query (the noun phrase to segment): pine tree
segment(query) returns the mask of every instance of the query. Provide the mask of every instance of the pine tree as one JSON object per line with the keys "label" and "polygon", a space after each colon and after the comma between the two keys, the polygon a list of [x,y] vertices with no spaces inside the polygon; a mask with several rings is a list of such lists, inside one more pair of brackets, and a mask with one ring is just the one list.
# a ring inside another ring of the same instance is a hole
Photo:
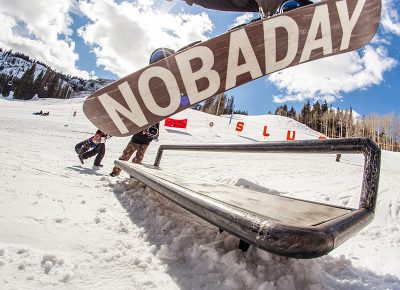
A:
{"label": "pine tree", "polygon": [[36,67],[36,63],[32,63],[34,64],[23,74],[15,91],[15,98],[17,99],[21,99],[25,100],[30,99],[33,97],[32,91],[33,87],[34,75]]}
{"label": "pine tree", "polygon": [[214,97],[210,97],[212,98],[208,98],[204,103],[203,108],[202,106],[202,111],[208,113],[212,113],[214,111],[215,113],[214,106]]}
{"label": "pine tree", "polygon": [[54,73],[54,77],[51,82],[50,85],[48,95],[49,98],[58,98],[59,96],[60,85],[59,82],[60,78],[60,74],[58,73]]}
{"label": "pine tree", "polygon": [[311,128],[317,131],[321,131],[320,118],[321,120],[321,110],[319,102],[318,103],[318,99],[313,105],[311,116]]}
{"label": "pine tree", "polygon": [[41,71],[34,81],[33,85],[32,90],[33,95],[38,94],[39,96],[42,81],[43,77],[43,71]]}
{"label": "pine tree", "polygon": [[46,98],[48,97],[49,93],[48,94],[50,85],[49,84],[54,76],[53,71],[49,68],[47,69],[46,69],[45,73],[39,86],[39,94],[38,92],[39,97]]}
{"label": "pine tree", "polygon": [[232,114],[234,106],[234,96],[230,96],[232,97],[229,97],[225,108],[224,114]]}
{"label": "pine tree", "polygon": [[308,126],[310,126],[311,113],[311,109],[310,100],[307,100],[307,102],[303,107],[301,111],[300,122],[307,125]]}
{"label": "pine tree", "polygon": [[288,113],[288,117],[292,118],[293,119],[297,119],[297,115],[296,111],[293,107],[293,105]]}
{"label": "pine tree", "polygon": [[224,111],[226,104],[227,98],[225,93],[222,93],[216,96],[215,108],[216,106],[215,115],[217,115],[218,116],[224,113]]}

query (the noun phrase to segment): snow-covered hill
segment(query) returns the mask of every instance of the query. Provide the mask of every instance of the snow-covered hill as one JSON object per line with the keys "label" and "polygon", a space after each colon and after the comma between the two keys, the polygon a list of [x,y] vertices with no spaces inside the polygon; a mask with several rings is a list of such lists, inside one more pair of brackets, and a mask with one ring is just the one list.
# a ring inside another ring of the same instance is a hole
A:
{"label": "snow-covered hill", "polygon": [[[96,129],[82,114],[82,99],[61,100],[11,101],[0,98],[0,175],[0,289],[283,289],[400,289],[400,154],[383,151],[382,158],[381,179],[375,220],[361,232],[326,256],[311,260],[301,260],[282,258],[252,247],[246,254],[237,249],[238,240],[191,214],[123,174],[115,179],[107,175],[130,139],[112,137],[106,144],[107,149],[102,170],[92,169],[93,158],[81,166],[73,149],[76,143],[91,136]],[[189,176],[195,176],[239,186],[251,186],[289,196],[348,206],[357,207],[362,176],[363,156],[350,154],[342,156],[341,162],[336,162],[333,154],[233,154],[166,151],[160,166],[173,168]],[[160,141],[151,144],[143,162],[152,163],[159,145],[182,143],[248,143],[271,140],[285,140],[288,131],[296,131],[296,139],[317,139],[320,134],[288,118],[273,115],[261,116],[235,116],[229,126],[229,116],[218,117],[191,110],[186,110],[173,117],[179,119],[188,118],[187,130],[160,127]],[[49,117],[31,115],[40,110],[51,112]],[[237,121],[244,122],[244,130],[239,133],[235,131]],[[262,136],[265,125],[270,136]]]}
{"label": "snow-covered hill", "polygon": [[[15,79],[20,79],[27,70],[35,63],[36,65],[34,75],[35,79],[39,76],[42,71],[43,75],[47,69],[52,69],[44,63],[31,60],[29,57],[19,53],[13,53],[9,51],[5,51],[0,48],[0,74],[11,76],[12,78],[11,82],[15,81]],[[62,86],[66,84],[70,86],[73,91],[72,97],[81,96],[85,96],[91,93],[112,82],[114,80],[100,79],[96,79],[86,80],[72,76],[61,74],[61,78]]]}

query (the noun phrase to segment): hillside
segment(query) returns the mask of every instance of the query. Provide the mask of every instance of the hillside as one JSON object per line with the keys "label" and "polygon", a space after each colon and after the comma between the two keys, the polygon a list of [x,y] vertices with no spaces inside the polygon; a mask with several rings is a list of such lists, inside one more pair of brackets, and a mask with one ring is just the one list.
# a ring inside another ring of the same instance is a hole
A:
{"label": "hillside", "polygon": [[[43,78],[43,82],[42,86],[48,88],[59,86],[61,89],[69,87],[68,94],[64,93],[60,98],[82,96],[89,94],[112,82],[114,80],[100,79],[85,80],[77,77],[64,74],[60,72],[55,72],[52,68],[45,64],[31,59],[27,56],[20,53],[14,53],[11,51],[5,51],[0,48],[0,95],[8,96],[10,91],[14,92],[18,89],[18,85],[23,86],[30,85],[27,81],[22,79],[25,73],[35,64],[33,75],[32,86],[39,76]],[[25,99],[31,99],[35,93],[38,93],[38,97],[54,97],[56,94],[49,93],[42,90],[42,96],[39,89],[38,91],[29,93],[29,97]],[[51,71],[54,75],[50,76],[46,79],[44,79],[47,71],[48,75]],[[34,91],[32,87],[30,91]]]}
{"label": "hillside", "polygon": [[[77,98],[68,100],[44,99],[33,101],[7,100],[0,98],[0,178],[0,289],[272,289],[276,290],[357,289],[400,289],[400,184],[399,175],[400,153],[382,151],[381,178],[375,220],[362,231],[326,256],[310,260],[288,259],[251,247],[246,254],[237,249],[238,240],[226,233],[220,234],[217,228],[200,219],[123,174],[113,179],[108,174],[130,138],[111,138],[106,144],[107,149],[102,168],[98,170],[92,168],[93,158],[80,165],[73,148],[76,143],[91,136],[96,130],[82,112],[82,99]],[[231,185],[251,187],[266,192],[352,207],[357,207],[362,176],[363,156],[355,154],[343,155],[341,162],[335,162],[334,154],[268,154],[176,152],[165,152],[161,166],[174,169],[184,175],[208,179]],[[158,147],[163,144],[198,143],[249,143],[286,139],[288,130],[296,132],[296,139],[316,139],[320,134],[291,119],[274,115],[252,116],[236,116],[230,125],[228,116],[219,117],[188,109],[173,117],[188,120],[188,129],[160,128],[160,141],[151,144],[145,156],[144,163],[153,163]],[[235,129],[238,121],[244,122],[244,129],[239,134]],[[46,117],[31,114],[41,110],[51,113]],[[263,126],[268,126],[269,137],[263,138]]]}

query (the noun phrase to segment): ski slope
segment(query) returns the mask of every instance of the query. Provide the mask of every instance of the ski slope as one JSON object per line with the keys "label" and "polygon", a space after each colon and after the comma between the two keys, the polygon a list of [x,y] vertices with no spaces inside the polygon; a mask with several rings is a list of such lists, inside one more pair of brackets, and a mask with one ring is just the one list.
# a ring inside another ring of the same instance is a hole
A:
{"label": "ski slope", "polygon": [[[218,229],[193,215],[123,174],[112,179],[108,174],[130,138],[112,138],[107,141],[103,168],[96,170],[92,168],[93,158],[80,165],[73,148],[76,143],[91,136],[96,130],[82,113],[83,99],[19,101],[0,98],[0,289],[280,289],[400,289],[400,154],[383,151],[379,193],[375,220],[361,232],[326,256],[311,260],[288,259],[251,247],[246,254],[237,249],[238,239],[226,233],[219,234]],[[172,168],[185,175],[204,178],[228,184],[253,188],[262,191],[346,206],[357,207],[361,188],[363,157],[359,155],[342,155],[341,162],[335,162],[334,154],[265,154],[185,152],[165,151],[160,166]],[[187,130],[160,127],[160,141],[150,144],[144,163],[153,163],[159,145],[187,143],[248,143],[271,140],[284,140],[288,130],[296,130],[296,139],[317,139],[320,134],[293,120],[275,115],[253,116],[235,116],[229,126],[229,116],[218,117],[191,110],[186,110],[173,117],[179,119],[188,118]],[[243,132],[237,133],[234,126],[238,120],[246,123]],[[31,115],[40,110],[51,112],[49,117]],[[268,126],[269,137],[263,138],[263,126]]]}

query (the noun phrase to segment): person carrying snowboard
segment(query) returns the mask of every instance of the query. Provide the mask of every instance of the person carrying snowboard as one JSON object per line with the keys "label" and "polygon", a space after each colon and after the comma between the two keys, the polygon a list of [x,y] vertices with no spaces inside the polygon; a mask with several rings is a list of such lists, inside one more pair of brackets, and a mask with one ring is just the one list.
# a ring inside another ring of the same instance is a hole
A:
{"label": "person carrying snowboard", "polygon": [[[201,6],[208,9],[236,12],[260,12],[262,17],[265,18],[277,14],[283,13],[297,8],[305,5],[312,4],[312,2],[308,0],[184,0],[188,5],[192,6],[194,4]],[[171,1],[173,0],[166,0]]]}
{"label": "person carrying snowboard", "polygon": [[81,163],[84,164],[83,160],[90,158],[97,155],[94,161],[94,166],[99,167],[103,166],[101,162],[105,154],[105,140],[110,137],[100,130],[97,130],[94,136],[76,145],[75,149],[78,154],[78,157]]}
{"label": "person carrying snowboard", "polygon": [[[144,155],[149,145],[153,140],[158,138],[159,134],[159,122],[142,131],[133,135],[130,141],[123,152],[123,154],[118,159],[126,161],[131,158],[132,154],[136,152],[135,156],[132,160],[132,162],[137,163],[141,163],[144,157]],[[173,50],[165,48],[159,48],[152,53],[150,57],[149,64],[152,64],[158,61],[175,53]],[[121,170],[119,167],[115,166],[110,174],[110,176],[114,177],[120,174]]]}

